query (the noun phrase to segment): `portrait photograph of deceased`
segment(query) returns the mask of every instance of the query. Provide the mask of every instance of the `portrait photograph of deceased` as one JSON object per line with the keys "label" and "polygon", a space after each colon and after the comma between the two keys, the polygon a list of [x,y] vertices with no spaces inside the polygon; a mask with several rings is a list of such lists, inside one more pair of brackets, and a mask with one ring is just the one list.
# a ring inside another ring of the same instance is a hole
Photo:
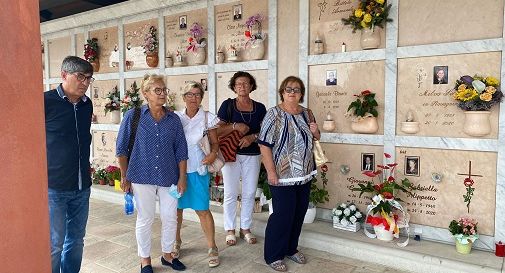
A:
{"label": "portrait photograph of deceased", "polygon": [[375,170],[374,165],[375,167],[375,154],[373,153],[362,153],[361,156],[361,171],[373,171]]}
{"label": "portrait photograph of deceased", "polygon": [[336,75],[336,70],[327,70],[326,73],[326,86],[330,86],[338,84],[337,83]]}
{"label": "portrait photograph of deceased", "polygon": [[187,27],[187,15],[182,15],[184,16],[180,16],[179,19],[179,28],[182,29],[186,29]]}
{"label": "portrait photograph of deceased", "polygon": [[434,66],[434,71],[433,84],[448,84],[448,66]]}
{"label": "portrait photograph of deceased", "polygon": [[233,8],[233,20],[241,20],[242,18],[242,5],[240,4],[238,5],[234,5]]}
{"label": "portrait photograph of deceased", "polygon": [[404,174],[407,176],[420,176],[420,157],[418,156],[406,156],[405,159],[405,167]]}

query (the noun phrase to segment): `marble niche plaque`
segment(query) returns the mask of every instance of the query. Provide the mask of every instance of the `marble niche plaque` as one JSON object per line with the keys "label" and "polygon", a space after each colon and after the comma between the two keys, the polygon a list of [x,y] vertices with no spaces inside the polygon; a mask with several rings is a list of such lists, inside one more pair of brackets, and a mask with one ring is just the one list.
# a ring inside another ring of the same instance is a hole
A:
{"label": "marble niche plaque", "polygon": [[119,67],[118,63],[119,59],[118,42],[118,27],[109,27],[111,28],[106,28],[92,31],[88,34],[90,39],[94,38],[98,38],[100,68],[98,73],[110,73],[119,71]]}
{"label": "marble niche plaque", "polygon": [[[184,88],[188,82],[193,81],[200,83],[203,85],[207,86],[207,74],[194,74],[190,75],[166,76],[166,82],[167,86],[170,90],[168,95],[173,95],[174,102],[176,111],[182,111],[185,107],[185,103],[183,99]],[[209,107],[209,95],[207,91],[204,91],[204,96],[201,103],[203,109],[208,111]],[[167,104],[169,103],[167,100]]]}
{"label": "marble niche plaque", "polygon": [[[344,25],[341,19],[344,18],[348,18],[349,16],[358,6],[359,1],[341,0],[332,0],[328,1],[324,0],[317,0],[313,1],[310,1],[309,21],[310,25],[309,50],[309,54],[314,54],[314,49],[316,37],[319,37],[324,43],[325,53],[338,53],[342,52],[342,43],[345,43],[346,47],[346,51],[351,51],[362,50],[360,45],[361,33],[359,30],[354,33],[353,34],[351,25]],[[381,43],[379,48],[385,48],[385,29],[379,28],[381,38]]]}
{"label": "marble niche plaque", "polygon": [[[195,65],[190,63],[188,64],[187,55],[191,53],[186,50],[189,45],[188,38],[192,37],[190,30],[194,23],[198,23],[203,29],[203,38],[207,40],[205,49],[208,53],[208,40],[207,9],[199,9],[197,10],[193,10],[182,13],[165,16],[165,27],[166,57],[171,56],[173,62],[176,62],[176,56],[178,51],[183,57],[183,65]],[[206,59],[205,64],[209,61]]]}
{"label": "marble niche plaque", "polygon": [[48,39],[49,68],[50,78],[57,78],[61,77],[61,65],[63,60],[66,56],[70,55],[71,43],[70,36],[63,37],[49,40]]}
{"label": "marble niche plaque", "polygon": [[[263,103],[268,110],[268,70],[255,70],[253,71],[246,71],[256,78],[257,89],[251,92],[250,97],[254,100]],[[216,86],[216,100],[217,104],[216,111],[218,111],[220,106],[226,99],[231,98],[236,98],[236,94],[232,90],[228,88],[229,81],[235,72],[228,72],[224,73],[217,73]]]}
{"label": "marble niche plaque", "polygon": [[[398,16],[399,20],[398,35],[398,46],[404,46],[462,41],[482,39],[501,38],[502,36],[504,0],[485,0],[481,1],[465,0],[453,0],[449,1],[429,0],[423,1],[398,1],[399,9]],[[468,20],[468,16],[447,16],[462,7],[469,12],[469,16],[473,19]]]}
{"label": "marble niche plaque", "polygon": [[[447,228],[451,220],[467,215],[477,220],[479,224],[479,234],[494,236],[495,223],[496,189],[497,154],[489,152],[475,152],[465,151],[398,147],[396,151],[396,159],[397,165],[396,178],[408,178],[413,184],[416,189],[411,196],[403,198],[411,218],[411,223],[419,224],[443,228]],[[471,161],[471,175],[479,175],[483,177],[473,176],[475,191],[468,210],[463,197],[466,193],[466,188],[463,180],[469,176],[460,174],[469,174],[469,161]],[[441,175],[440,182],[433,177],[435,173]]]}
{"label": "marble niche plaque", "polygon": [[[378,104],[377,110],[378,114],[377,120],[380,128],[376,134],[383,134],[384,112],[384,61],[371,61],[367,62],[362,62],[309,66],[309,81],[305,97],[308,101],[308,106],[312,110],[317,121],[322,127],[322,123],[325,119],[329,111],[336,123],[336,132],[341,133],[354,133],[351,129],[351,120],[344,117],[350,103],[356,99],[353,95],[361,93],[364,90],[369,90],[376,94],[375,98]],[[331,81],[332,75],[336,75],[335,81]]]}
{"label": "marble niche plaque", "polygon": [[[247,60],[247,57],[245,53],[245,46],[248,39],[244,33],[247,29],[246,22],[248,18],[259,13],[264,18],[261,25],[262,29],[262,32],[267,34],[267,38],[264,42],[265,52],[263,59],[268,59],[268,5],[268,1],[264,0],[243,0],[242,1],[215,6],[216,47],[216,51],[220,49],[226,54],[225,61],[226,63],[228,60],[228,53],[232,45],[238,52],[238,60],[243,61]],[[241,12],[239,17],[235,17],[236,9]],[[254,28],[253,32],[257,34],[257,28]]]}
{"label": "marble niche plaque", "polygon": [[143,48],[144,39],[145,35],[149,32],[150,27],[153,26],[158,30],[156,32],[159,43],[158,20],[155,18],[148,20],[126,24],[124,26],[125,66],[125,71],[132,70],[138,70],[151,68],[146,64],[146,55]]}
{"label": "marble niche plaque", "polygon": [[[328,180],[327,190],[329,191],[330,201],[324,204],[317,205],[320,207],[329,209],[333,208],[335,204],[339,204],[345,202],[354,202],[363,213],[366,209],[366,205],[370,204],[370,198],[366,196],[359,197],[359,192],[355,192],[350,190],[353,186],[357,187],[357,183],[365,183],[372,179],[362,174],[363,164],[367,157],[370,157],[372,167],[376,167],[377,164],[382,164],[383,156],[383,146],[372,146],[344,144],[336,144],[322,143],[322,147],[329,160],[327,176]],[[318,186],[322,187],[322,182],[318,174]],[[321,173],[319,167],[317,172]]]}
{"label": "marble niche plaque", "polygon": [[120,85],[119,84],[118,80],[106,80],[102,81],[94,81],[90,86],[90,97],[93,103],[93,111],[96,118],[96,123],[105,123],[105,124],[109,123],[109,113],[106,115],[104,107],[106,103],[106,98],[110,92],[112,92],[115,87]]}
{"label": "marble niche plaque", "polygon": [[[398,59],[397,101],[397,135],[407,135],[400,130],[402,121],[406,121],[409,111],[414,114],[415,121],[419,121],[420,129],[416,136],[469,137],[463,131],[464,119],[464,111],[457,106],[457,101],[452,98],[455,81],[461,76],[466,75],[472,76],[476,74],[500,78],[501,54],[497,52],[482,53],[416,58]],[[491,133],[484,138],[497,138],[499,105],[494,105],[491,111]],[[446,67],[447,79],[444,84],[434,84],[434,67]]]}
{"label": "marble niche plaque", "polygon": [[92,130],[93,161],[92,162],[95,167],[97,166],[101,168],[104,168],[110,165],[119,166],[117,159],[115,155],[116,147],[117,133],[116,131],[112,131]]}

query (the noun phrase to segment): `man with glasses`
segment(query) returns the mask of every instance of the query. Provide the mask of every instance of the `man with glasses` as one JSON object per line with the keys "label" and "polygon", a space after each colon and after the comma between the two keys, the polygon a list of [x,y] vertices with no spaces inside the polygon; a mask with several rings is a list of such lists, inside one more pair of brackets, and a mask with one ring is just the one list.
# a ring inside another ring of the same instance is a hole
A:
{"label": "man with glasses", "polygon": [[93,80],[93,68],[90,63],[76,56],[68,56],[62,61],[61,72],[62,82],[57,88],[44,93],[46,139],[48,178],[48,192],[51,247],[52,273],[72,273],[80,271],[83,250],[86,225],[88,217],[91,180],[89,163],[91,138],[90,130],[93,111],[91,99],[84,94]]}

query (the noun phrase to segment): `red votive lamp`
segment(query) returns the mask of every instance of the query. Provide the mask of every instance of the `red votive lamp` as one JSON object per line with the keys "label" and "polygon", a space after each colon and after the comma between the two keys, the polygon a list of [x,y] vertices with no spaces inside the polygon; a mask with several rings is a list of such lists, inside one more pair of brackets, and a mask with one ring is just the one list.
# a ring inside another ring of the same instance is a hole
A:
{"label": "red votive lamp", "polygon": [[495,255],[499,257],[505,257],[505,244],[502,243],[502,241],[498,241],[500,242],[495,243],[496,247],[495,251]]}

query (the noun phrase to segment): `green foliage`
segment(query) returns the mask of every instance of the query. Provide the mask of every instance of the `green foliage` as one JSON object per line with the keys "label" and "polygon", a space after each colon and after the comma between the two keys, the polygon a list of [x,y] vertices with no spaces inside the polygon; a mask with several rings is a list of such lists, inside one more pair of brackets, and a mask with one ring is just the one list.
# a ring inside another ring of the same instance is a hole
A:
{"label": "green foliage", "polygon": [[93,174],[93,183],[98,184],[100,180],[107,180],[107,172],[102,168],[97,168]]}
{"label": "green foliage", "polygon": [[371,116],[377,117],[378,115],[376,108],[379,105],[375,99],[375,93],[371,93],[369,90],[365,90],[358,95],[354,95],[357,97],[356,100],[351,103],[347,109],[349,116],[358,117],[364,117],[368,114],[373,115]]}

